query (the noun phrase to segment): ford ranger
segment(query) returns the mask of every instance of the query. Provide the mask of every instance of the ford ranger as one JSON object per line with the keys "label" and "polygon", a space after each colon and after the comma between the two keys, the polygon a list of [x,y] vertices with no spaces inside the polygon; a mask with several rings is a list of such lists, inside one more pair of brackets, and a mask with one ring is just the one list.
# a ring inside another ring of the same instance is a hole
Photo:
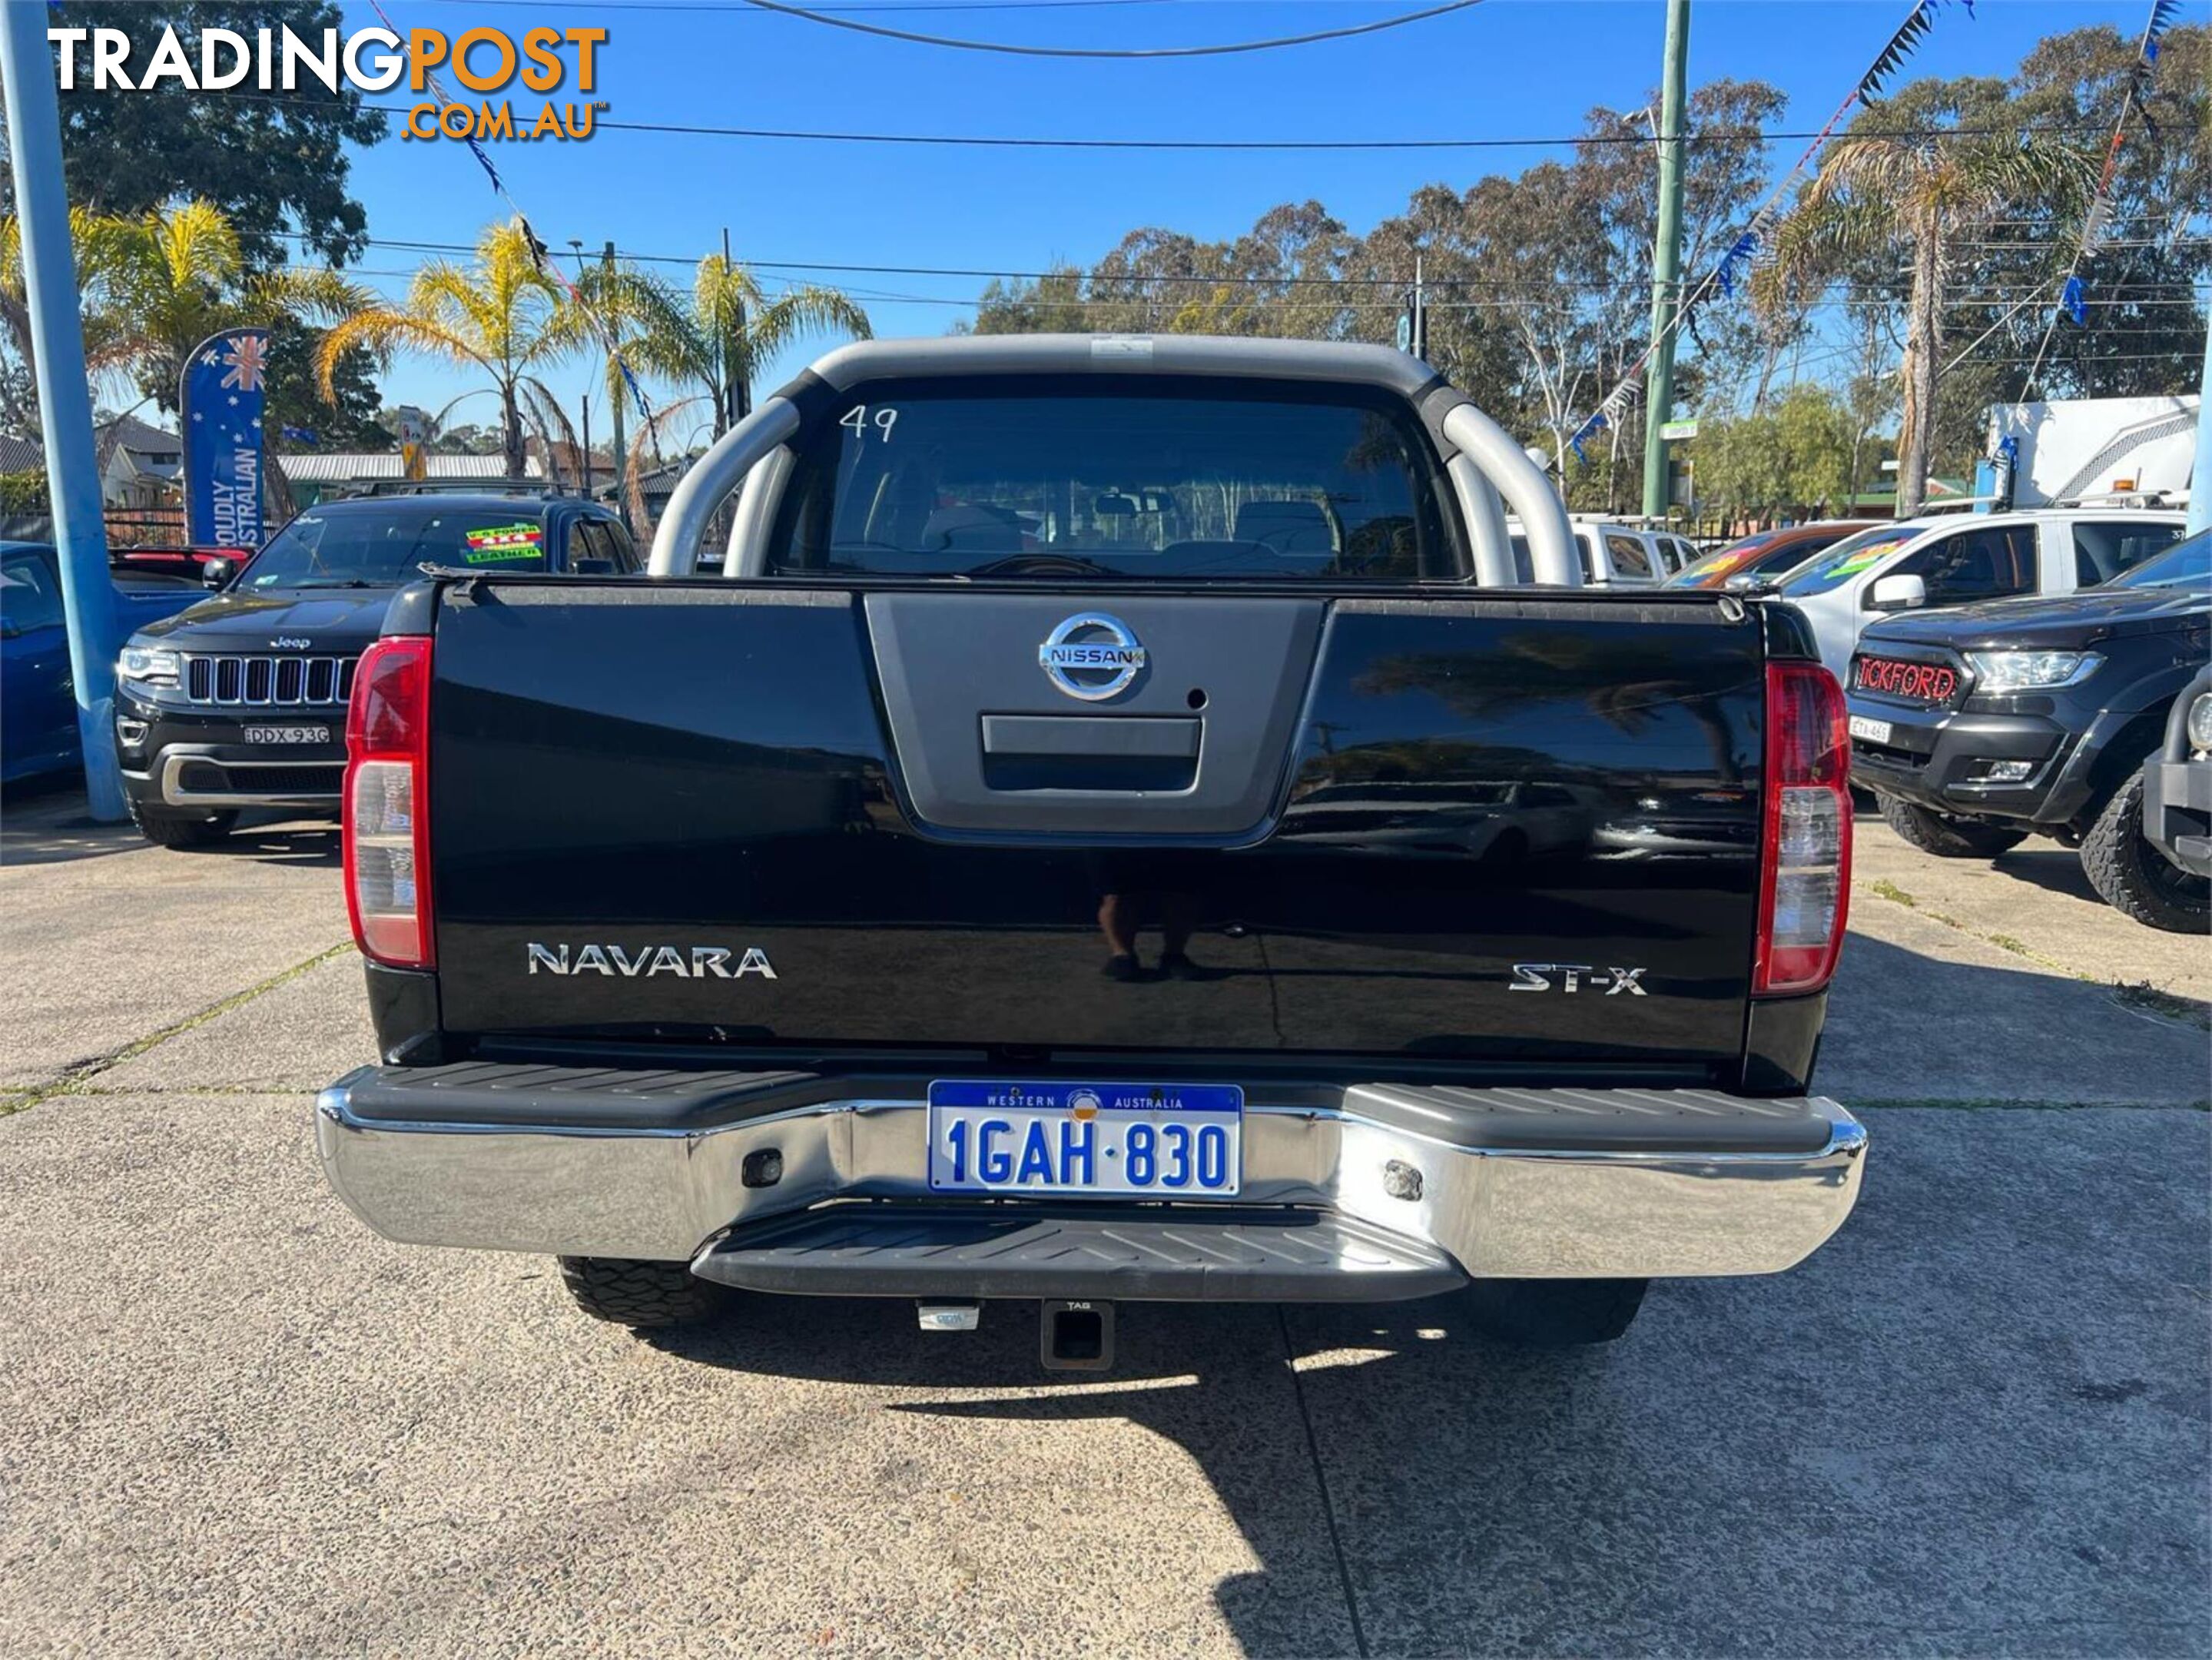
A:
{"label": "ford ranger", "polygon": [[[1785,1270],[1828,1239],[1856,1199],[1864,1132],[1809,1084],[1845,916],[1850,824],[1843,698],[1790,606],[1705,590],[1614,595],[1582,587],[1565,514],[1517,443],[1419,362],[1378,347],[1181,337],[1029,337],[856,344],[827,356],[717,442],[671,499],[643,582],[453,569],[401,591],[354,683],[344,801],[345,880],[381,1055],[319,1097],[318,1143],[328,1179],[369,1225],[395,1241],[554,1254],[586,1312],[637,1327],[714,1314],[738,1292],[915,1298],[925,1328],[968,1329],[990,1299],[1038,1301],[1047,1365],[1106,1365],[1121,1302],[1458,1298],[1472,1325],[1533,1343],[1598,1342],[1623,1332],[1652,1279]],[[1534,583],[1516,583],[1508,513],[1528,541]]]}

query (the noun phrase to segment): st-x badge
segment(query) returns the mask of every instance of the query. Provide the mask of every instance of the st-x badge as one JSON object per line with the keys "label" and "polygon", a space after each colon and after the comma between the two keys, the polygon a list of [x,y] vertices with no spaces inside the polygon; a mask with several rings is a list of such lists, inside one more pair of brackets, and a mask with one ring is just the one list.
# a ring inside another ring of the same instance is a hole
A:
{"label": "st-x badge", "polygon": [[1602,986],[1606,997],[1625,994],[1640,996],[1648,994],[1640,982],[1646,970],[1644,967],[1609,967],[1600,970],[1589,964],[1522,963],[1511,965],[1515,982],[1507,988],[1511,992],[1543,992],[1559,990],[1571,994],[1586,988],[1594,990]]}

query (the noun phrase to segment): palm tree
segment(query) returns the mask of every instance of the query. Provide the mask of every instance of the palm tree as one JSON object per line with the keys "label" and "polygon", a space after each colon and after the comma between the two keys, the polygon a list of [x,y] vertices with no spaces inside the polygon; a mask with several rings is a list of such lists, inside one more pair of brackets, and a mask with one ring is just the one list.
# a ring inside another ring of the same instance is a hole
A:
{"label": "palm tree", "polygon": [[210,202],[195,198],[173,208],[155,208],[139,217],[97,222],[86,261],[100,299],[106,340],[96,343],[88,327],[88,347],[111,361],[131,364],[143,388],[167,407],[178,397],[178,378],[187,357],[205,338],[224,330],[290,319],[317,325],[337,321],[370,304],[369,291],[325,268],[284,267],[264,272],[248,271],[237,231],[224,211]]}
{"label": "palm tree", "polygon": [[349,348],[362,344],[380,354],[410,350],[486,374],[501,397],[506,466],[513,477],[524,471],[523,409],[526,400],[547,410],[558,404],[536,372],[571,355],[591,336],[589,318],[570,301],[562,286],[540,267],[528,234],[518,222],[490,226],[479,240],[472,266],[435,260],[416,271],[403,301],[369,307],[342,320],[325,336],[316,358],[316,371],[325,396],[335,396],[331,380],[338,358]]}
{"label": "palm tree", "polygon": [[2025,206],[2069,213],[2083,200],[2090,168],[2081,155],[2031,131],[2011,140],[1965,139],[1941,129],[1909,136],[1845,137],[1832,147],[1817,173],[1774,231],[1771,258],[1753,271],[1753,292],[1762,311],[1784,310],[1802,289],[1821,285],[1852,262],[1910,258],[1906,337],[1904,347],[1897,514],[1900,519],[1918,512],[1924,496],[1943,353],[1943,301],[1960,242],[2012,209]]}
{"label": "palm tree", "polygon": [[[690,294],[653,276],[624,269],[592,271],[585,278],[586,293],[616,320],[620,356],[633,371],[696,388],[713,408],[714,436],[723,435],[737,406],[736,390],[749,385],[762,365],[787,346],[814,335],[835,331],[867,338],[872,331],[865,310],[836,289],[811,285],[793,286],[770,300],[747,268],[717,253],[700,261]],[[625,395],[618,365],[609,363],[609,394],[619,399]]]}
{"label": "palm tree", "polygon": [[[368,292],[325,268],[288,267],[262,273],[248,271],[237,231],[224,211],[208,201],[195,199],[137,216],[108,216],[78,208],[71,212],[71,237],[80,294],[88,368],[93,374],[126,374],[166,408],[176,403],[179,373],[187,356],[204,339],[225,330],[291,319],[312,325],[335,321],[369,304]],[[29,351],[19,225],[10,216],[0,219],[0,321],[27,362]]]}

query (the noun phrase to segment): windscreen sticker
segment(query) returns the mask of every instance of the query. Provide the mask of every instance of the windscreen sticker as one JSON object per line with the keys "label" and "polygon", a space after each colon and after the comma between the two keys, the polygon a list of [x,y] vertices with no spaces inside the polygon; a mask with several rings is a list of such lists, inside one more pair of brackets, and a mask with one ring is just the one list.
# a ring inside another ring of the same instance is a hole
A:
{"label": "windscreen sticker", "polygon": [[469,529],[464,532],[467,545],[466,562],[472,565],[538,559],[542,552],[543,530],[538,523],[526,521],[501,526]]}
{"label": "windscreen sticker", "polygon": [[1826,574],[1832,577],[1843,577],[1853,575],[1869,567],[1896,549],[1905,538],[1881,542],[1858,550],[1849,556]]}

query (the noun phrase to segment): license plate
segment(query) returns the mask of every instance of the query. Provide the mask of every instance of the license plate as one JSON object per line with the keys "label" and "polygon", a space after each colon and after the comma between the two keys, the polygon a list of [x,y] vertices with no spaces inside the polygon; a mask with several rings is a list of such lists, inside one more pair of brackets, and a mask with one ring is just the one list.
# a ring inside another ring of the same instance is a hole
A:
{"label": "license plate", "polygon": [[939,1192],[1172,1197],[1232,1197],[1241,1189],[1242,1088],[1215,1085],[1030,1083],[941,1079],[929,1085],[929,1186]]}
{"label": "license plate", "polygon": [[1889,745],[1893,730],[1892,722],[1863,716],[1851,715],[1848,722],[1849,733],[1851,737],[1881,745]]}
{"label": "license plate", "polygon": [[287,725],[246,725],[242,729],[243,741],[251,744],[328,744],[331,740],[331,728],[323,725],[290,724]]}

